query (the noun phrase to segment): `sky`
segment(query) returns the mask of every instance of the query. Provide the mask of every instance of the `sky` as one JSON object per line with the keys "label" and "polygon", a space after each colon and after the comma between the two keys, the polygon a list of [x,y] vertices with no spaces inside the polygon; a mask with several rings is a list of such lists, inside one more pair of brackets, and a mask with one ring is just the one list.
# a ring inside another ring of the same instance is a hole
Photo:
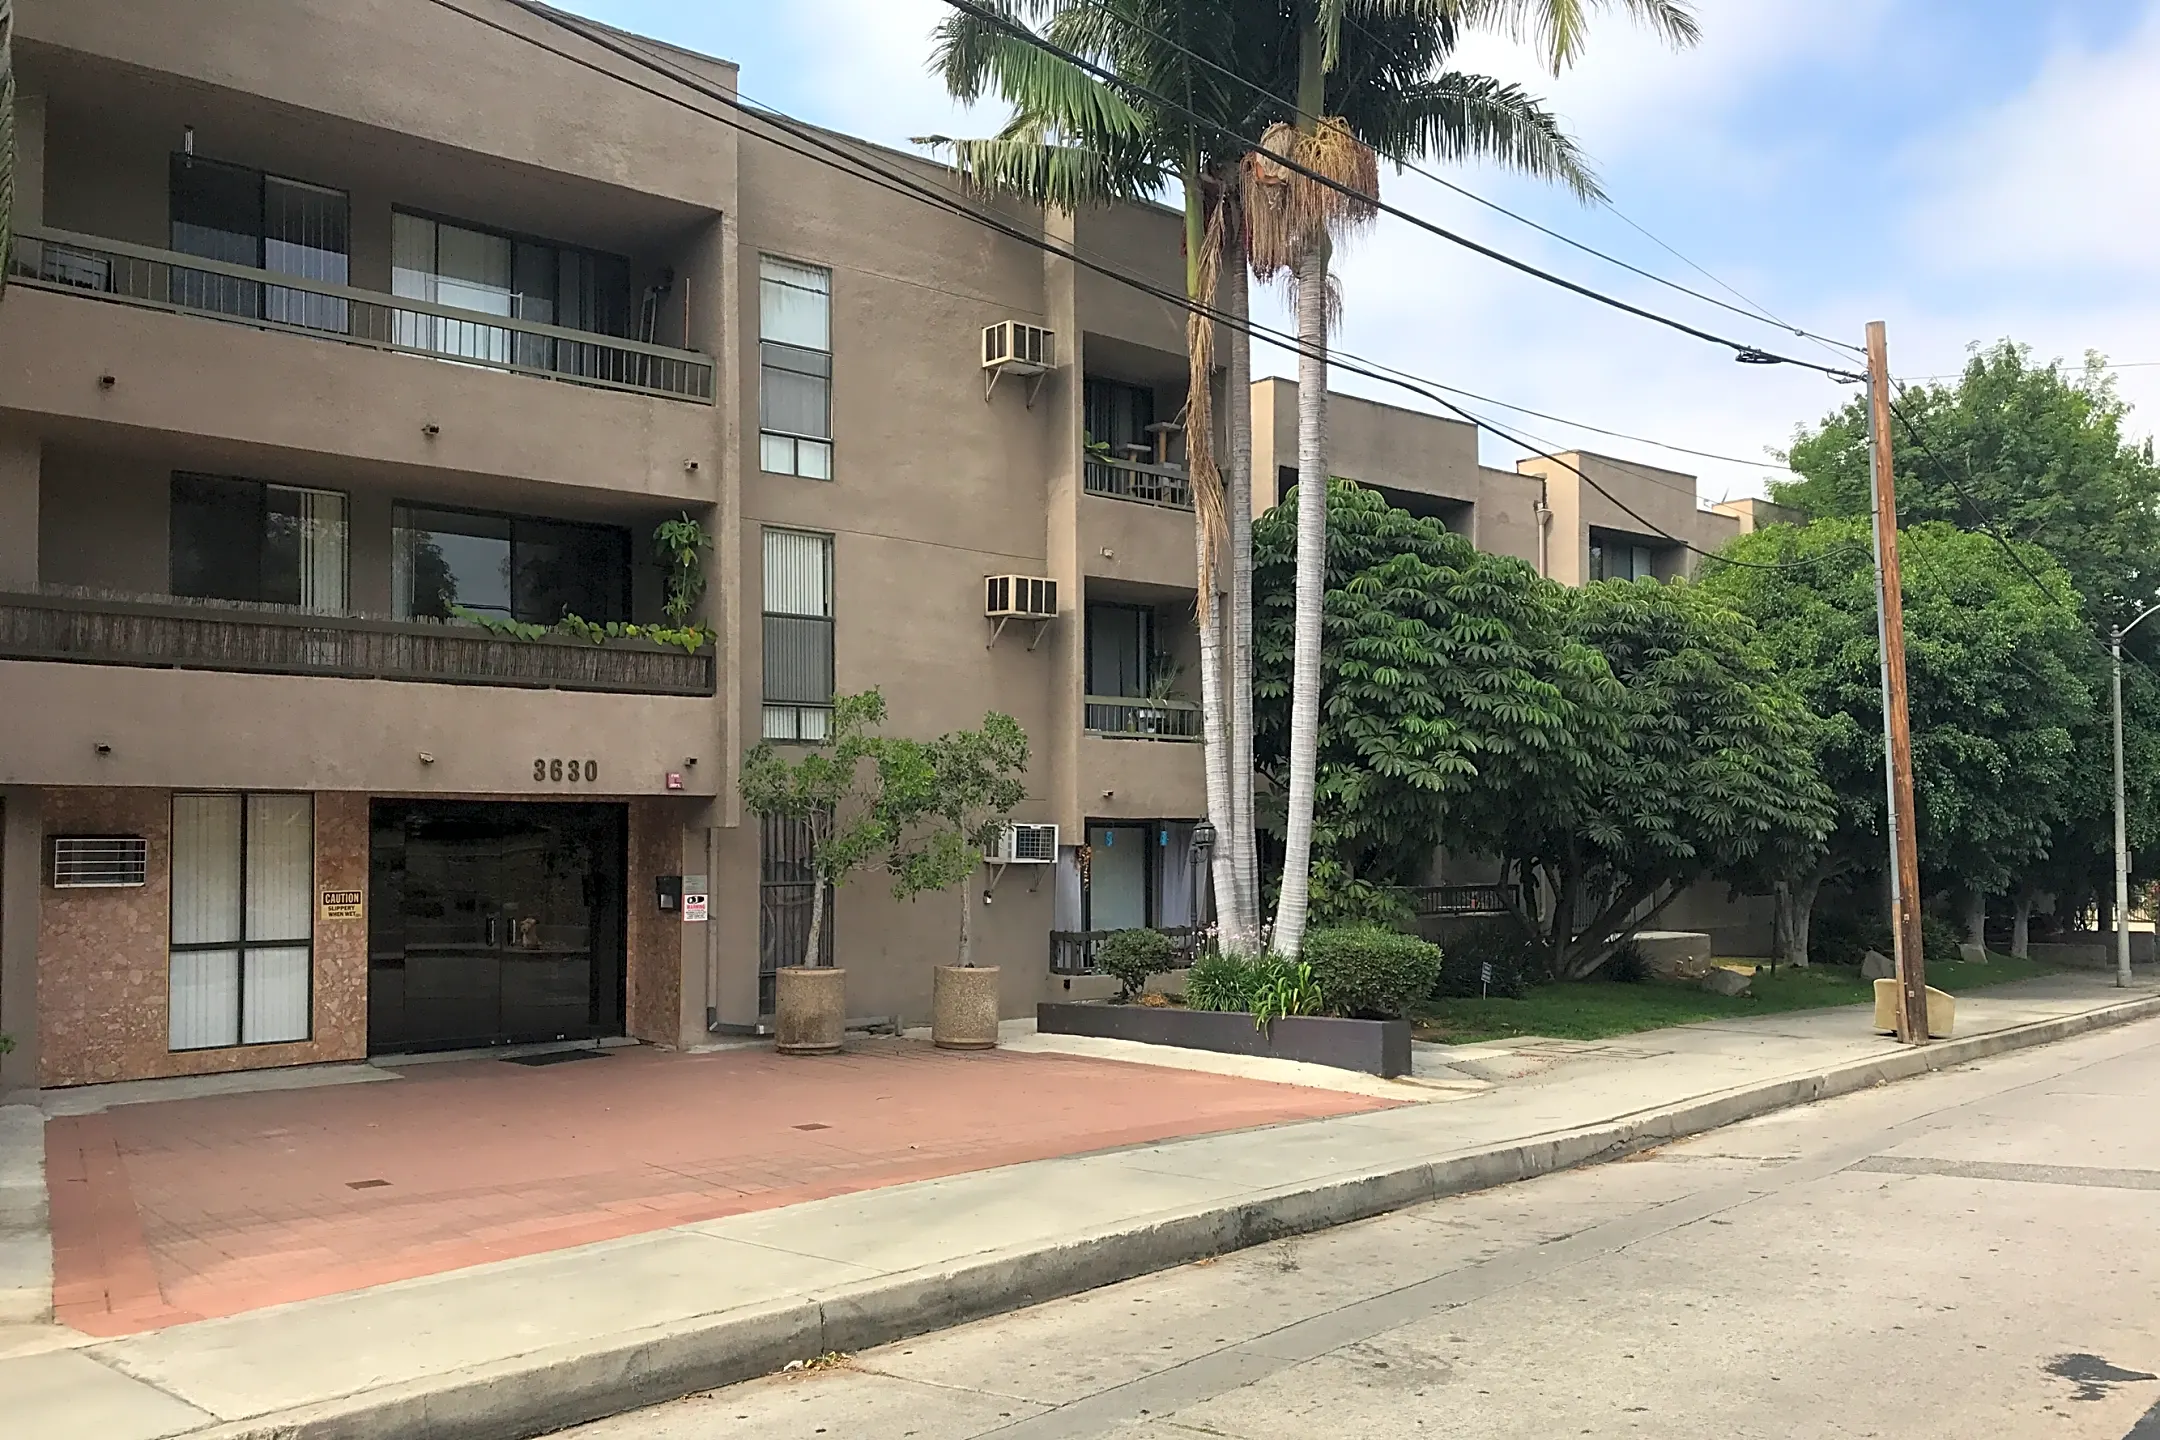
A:
{"label": "sky", "polygon": [[[1516,81],[1544,99],[1592,159],[1611,204],[1589,208],[1554,190],[1489,168],[1427,166],[1463,187],[1642,268],[1797,326],[1858,344],[1870,319],[1887,322],[1892,372],[1908,379],[1956,373],[1972,346],[2010,338],[2076,365],[2092,350],[2110,360],[2141,437],[2160,417],[2160,0],[1696,0],[1703,43],[1675,53],[1608,4],[1579,63],[1557,78],[1506,36],[1467,36],[1450,68]],[[1345,309],[1339,351],[1568,420],[1568,425],[1465,401],[1540,448],[1582,448],[1696,474],[1706,502],[1761,493],[1797,427],[1816,424],[1851,393],[1812,371],[1734,364],[1728,352],[1601,307],[1386,217],[1339,255]],[[737,62],[745,97],[816,123],[898,146],[917,134],[988,134],[1004,117],[995,107],[957,108],[926,70],[930,31],[950,7],[938,0],[556,0],[588,16]],[[1389,203],[1585,284],[1770,350],[1834,363],[1834,352],[1765,323],[1716,310],[1566,247],[1414,174],[1385,172],[1382,193]],[[1332,388],[1420,409],[1429,403],[1364,377],[1338,374]],[[1258,346],[1255,370],[1294,374],[1295,357]],[[1487,463],[1510,464],[1523,450],[1487,435]],[[1658,448],[1648,440],[1732,458],[1712,460]]]}

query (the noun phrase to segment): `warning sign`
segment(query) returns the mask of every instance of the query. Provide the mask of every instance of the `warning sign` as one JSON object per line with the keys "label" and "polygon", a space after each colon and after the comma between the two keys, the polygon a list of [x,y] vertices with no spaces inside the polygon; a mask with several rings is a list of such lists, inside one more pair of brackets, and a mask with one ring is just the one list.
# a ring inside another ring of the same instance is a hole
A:
{"label": "warning sign", "polygon": [[708,918],[709,898],[706,894],[686,892],[682,898],[682,922],[686,924],[693,923],[705,923]]}
{"label": "warning sign", "polygon": [[364,892],[357,890],[325,890],[320,893],[320,915],[323,920],[359,920],[364,918]]}

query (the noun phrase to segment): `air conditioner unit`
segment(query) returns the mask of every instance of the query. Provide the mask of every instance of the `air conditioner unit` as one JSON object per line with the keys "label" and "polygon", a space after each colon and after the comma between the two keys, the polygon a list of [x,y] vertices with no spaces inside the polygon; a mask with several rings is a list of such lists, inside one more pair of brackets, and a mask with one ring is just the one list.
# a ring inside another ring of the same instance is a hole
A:
{"label": "air conditioner unit", "polygon": [[1014,823],[1003,827],[994,849],[985,852],[985,860],[995,865],[1046,865],[1056,862],[1058,846],[1058,826],[1054,824]]}
{"label": "air conditioner unit", "polygon": [[104,835],[54,836],[51,842],[51,885],[57,889],[100,888],[136,888],[147,884],[147,838],[140,836]]}
{"label": "air conditioner unit", "polygon": [[985,616],[992,619],[1009,618],[1043,620],[1055,618],[1058,611],[1057,583],[1055,579],[1020,575],[998,575],[985,578]]}
{"label": "air conditioner unit", "polygon": [[1017,575],[985,576],[985,617],[994,623],[986,648],[993,647],[1008,623],[1016,619],[1034,623],[1035,630],[1027,648],[1032,651],[1039,643],[1045,628],[1058,614],[1057,582],[1051,578]]}
{"label": "air conditioner unit", "polygon": [[1055,367],[1054,331],[1021,321],[1008,320],[986,327],[982,333],[982,366],[985,373],[985,400],[990,398],[1000,377],[1008,373],[1028,378],[1030,382],[1027,403],[1031,408],[1043,376]]}

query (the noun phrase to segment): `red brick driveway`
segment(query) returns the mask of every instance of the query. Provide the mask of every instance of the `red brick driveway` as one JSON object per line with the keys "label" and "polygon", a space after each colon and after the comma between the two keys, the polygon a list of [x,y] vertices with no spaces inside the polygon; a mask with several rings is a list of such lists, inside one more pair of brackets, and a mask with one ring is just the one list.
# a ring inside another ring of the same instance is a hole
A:
{"label": "red brick driveway", "polygon": [[400,1080],[118,1106],[104,1113],[54,1118],[46,1128],[58,1320],[98,1336],[128,1333],[738,1213],[955,1173],[1172,1138],[1383,1108],[1387,1101],[1200,1073],[1042,1054],[941,1052],[915,1042],[875,1041],[837,1057],[792,1060],[754,1049],[693,1057],[635,1049],[537,1069],[492,1059],[411,1065]]}

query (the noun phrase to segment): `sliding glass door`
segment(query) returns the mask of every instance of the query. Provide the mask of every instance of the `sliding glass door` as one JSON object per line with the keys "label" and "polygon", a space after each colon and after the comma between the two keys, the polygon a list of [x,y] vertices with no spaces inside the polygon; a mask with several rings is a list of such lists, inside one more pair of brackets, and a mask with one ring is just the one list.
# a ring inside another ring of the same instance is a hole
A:
{"label": "sliding glass door", "polygon": [[[345,193],[185,154],[171,157],[169,184],[171,249],[180,253],[337,286],[349,284],[349,207]],[[186,307],[341,333],[349,328],[348,304],[344,299],[224,274],[174,267],[171,300]]]}
{"label": "sliding glass door", "polygon": [[[401,211],[393,214],[393,294],[471,313],[616,336],[628,335],[629,283],[627,261],[618,257],[512,236]],[[485,322],[412,311],[396,313],[395,343],[457,359],[563,373],[590,374],[590,347]]]}

